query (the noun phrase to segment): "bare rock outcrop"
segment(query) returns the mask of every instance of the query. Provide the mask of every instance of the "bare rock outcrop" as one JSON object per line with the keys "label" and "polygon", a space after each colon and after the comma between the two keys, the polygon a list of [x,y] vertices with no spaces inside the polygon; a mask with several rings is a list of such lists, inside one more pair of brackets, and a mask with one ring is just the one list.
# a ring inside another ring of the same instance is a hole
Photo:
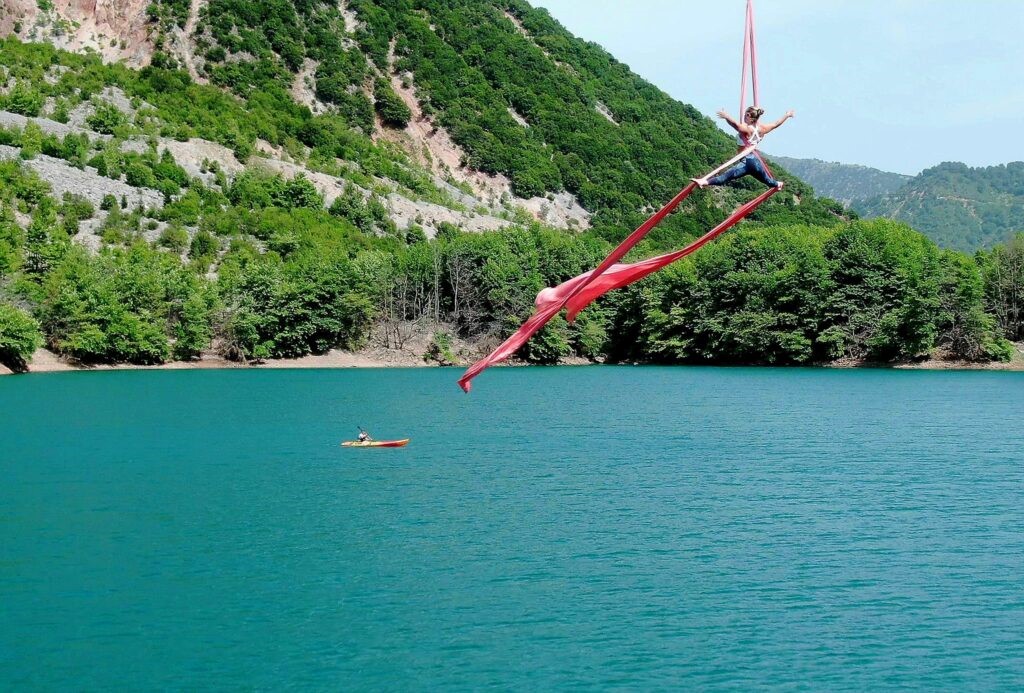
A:
{"label": "bare rock outcrop", "polygon": [[[98,207],[106,195],[113,195],[117,200],[125,199],[130,207],[141,206],[147,209],[162,208],[164,201],[163,195],[158,191],[147,188],[137,188],[120,181],[101,176],[92,168],[79,169],[60,159],[44,155],[39,155],[23,163],[51,185],[54,196],[59,199],[66,193],[80,195]],[[17,148],[0,144],[0,159],[18,159],[21,151]]]}
{"label": "bare rock outcrop", "polygon": [[558,228],[577,230],[582,230],[590,227],[591,219],[591,214],[579,204],[575,197],[570,193],[564,191],[549,197],[535,197],[525,200],[518,200],[518,204],[526,209],[537,219],[543,223]]}
{"label": "bare rock outcrop", "polygon": [[439,205],[422,201],[414,201],[394,193],[387,195],[388,208],[392,219],[399,228],[407,228],[415,223],[421,225],[428,238],[434,238],[441,223],[451,224],[471,232],[495,231],[510,226],[512,222],[488,215],[478,215],[474,213],[458,211]]}
{"label": "bare rock outcrop", "polygon": [[108,140],[109,136],[93,132],[85,128],[60,122],[45,118],[30,118],[17,114],[5,111],[0,111],[0,127],[22,129],[31,121],[38,125],[41,131],[46,134],[52,134],[62,138],[69,134],[85,134],[92,140]]}
{"label": "bare rock outcrop", "polygon": [[154,48],[149,32],[146,10],[151,0],[53,0],[51,9],[36,0],[4,0],[0,10],[0,37],[15,34],[15,29],[21,29],[16,35],[23,40],[48,41],[59,48],[75,52],[89,48],[100,54],[105,62],[122,61],[133,67],[141,67],[150,63]]}

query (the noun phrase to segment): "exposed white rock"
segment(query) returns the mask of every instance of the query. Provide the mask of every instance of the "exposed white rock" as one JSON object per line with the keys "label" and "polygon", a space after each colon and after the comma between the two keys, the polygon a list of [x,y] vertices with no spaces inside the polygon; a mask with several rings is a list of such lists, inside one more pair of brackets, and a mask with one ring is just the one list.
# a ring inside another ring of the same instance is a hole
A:
{"label": "exposed white rock", "polygon": [[511,117],[519,124],[524,127],[529,128],[530,126],[527,120],[515,110],[511,107],[507,107],[507,110]]}
{"label": "exposed white rock", "polygon": [[[51,185],[54,195],[59,199],[66,193],[77,194],[83,196],[98,208],[105,195],[113,195],[120,201],[123,196],[128,202],[129,207],[141,206],[148,209],[158,209],[163,207],[164,201],[163,195],[158,191],[147,188],[138,188],[130,186],[125,183],[102,176],[90,167],[79,169],[60,159],[41,154],[23,163]],[[18,159],[21,152],[18,148],[0,145],[0,159]]]}
{"label": "exposed white rock", "polygon": [[[220,144],[199,138],[192,138],[184,142],[166,138],[160,138],[158,147],[161,154],[164,150],[168,150],[177,163],[191,176],[205,177],[201,171],[204,161],[216,163],[223,172],[231,178],[244,170],[244,165],[237,160],[232,150]],[[208,174],[211,179],[213,174]]]}
{"label": "exposed white rock", "polygon": [[546,197],[536,197],[520,202],[534,217],[545,224],[559,228],[582,230],[590,227],[591,214],[579,204],[575,197],[570,193],[564,191],[555,195],[550,200]]}
{"label": "exposed white rock", "polygon": [[487,215],[477,215],[473,213],[456,211],[440,205],[421,201],[414,201],[392,192],[387,197],[388,208],[393,220],[399,228],[407,228],[414,223],[420,224],[428,238],[434,238],[441,223],[449,223],[466,231],[475,232],[495,231],[513,225],[510,221]]}
{"label": "exposed white rock", "polygon": [[71,133],[88,135],[91,140],[109,140],[109,136],[93,132],[85,128],[64,123],[41,117],[30,118],[17,114],[5,111],[0,111],[0,127],[23,129],[32,120],[45,134],[52,134],[62,138]]}
{"label": "exposed white rock", "polygon": [[317,99],[315,91],[315,76],[319,63],[306,57],[300,70],[295,77],[290,92],[292,99],[297,103],[307,106],[315,114],[321,114],[326,112],[330,109],[326,104]]}
{"label": "exposed white rock", "polygon": [[617,127],[619,124],[610,110],[606,105],[599,101],[597,101],[595,105],[595,110],[606,119]]}

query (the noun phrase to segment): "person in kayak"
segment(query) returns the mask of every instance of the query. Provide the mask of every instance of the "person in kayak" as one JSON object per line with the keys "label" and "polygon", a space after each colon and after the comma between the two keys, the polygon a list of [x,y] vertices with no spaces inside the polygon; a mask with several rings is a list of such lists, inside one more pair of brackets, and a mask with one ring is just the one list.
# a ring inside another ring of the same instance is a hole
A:
{"label": "person in kayak", "polygon": [[364,442],[368,442],[373,440],[367,432],[361,429],[360,428],[360,432],[357,437],[357,441],[361,443]]}
{"label": "person in kayak", "polygon": [[[764,136],[780,126],[796,114],[791,110],[776,122],[762,125],[758,122],[764,111],[760,108],[752,106],[745,110],[742,124],[733,119],[723,108],[716,114],[737,131],[737,146],[739,152],[751,145],[759,144]],[[770,176],[756,152],[752,152],[735,166],[726,171],[708,179],[698,178],[691,179],[700,189],[710,186],[718,186],[746,175],[752,175],[767,186],[782,189],[784,183]]]}

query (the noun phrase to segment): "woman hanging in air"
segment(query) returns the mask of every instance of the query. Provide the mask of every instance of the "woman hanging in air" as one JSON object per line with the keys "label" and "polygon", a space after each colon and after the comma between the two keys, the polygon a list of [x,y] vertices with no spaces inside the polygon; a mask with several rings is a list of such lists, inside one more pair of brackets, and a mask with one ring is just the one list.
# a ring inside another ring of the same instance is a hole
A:
{"label": "woman hanging in air", "polygon": [[[794,112],[790,110],[776,122],[762,125],[758,122],[764,111],[760,108],[752,106],[746,109],[742,123],[738,122],[722,109],[716,114],[737,131],[738,152],[752,145],[760,144],[762,137],[782,125],[788,119],[794,117]],[[690,179],[701,189],[709,185],[718,186],[746,175],[752,175],[769,187],[783,188],[783,182],[771,177],[757,153],[751,152],[733,167],[717,175],[707,179],[699,178]]]}

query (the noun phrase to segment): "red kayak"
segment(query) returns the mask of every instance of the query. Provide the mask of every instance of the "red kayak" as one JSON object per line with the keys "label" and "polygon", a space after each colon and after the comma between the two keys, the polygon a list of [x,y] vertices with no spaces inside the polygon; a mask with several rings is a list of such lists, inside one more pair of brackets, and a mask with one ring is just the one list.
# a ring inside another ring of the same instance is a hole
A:
{"label": "red kayak", "polygon": [[384,441],[377,441],[373,440],[361,441],[343,441],[340,446],[347,447],[387,448],[404,447],[409,443],[411,439],[400,439],[402,440]]}

